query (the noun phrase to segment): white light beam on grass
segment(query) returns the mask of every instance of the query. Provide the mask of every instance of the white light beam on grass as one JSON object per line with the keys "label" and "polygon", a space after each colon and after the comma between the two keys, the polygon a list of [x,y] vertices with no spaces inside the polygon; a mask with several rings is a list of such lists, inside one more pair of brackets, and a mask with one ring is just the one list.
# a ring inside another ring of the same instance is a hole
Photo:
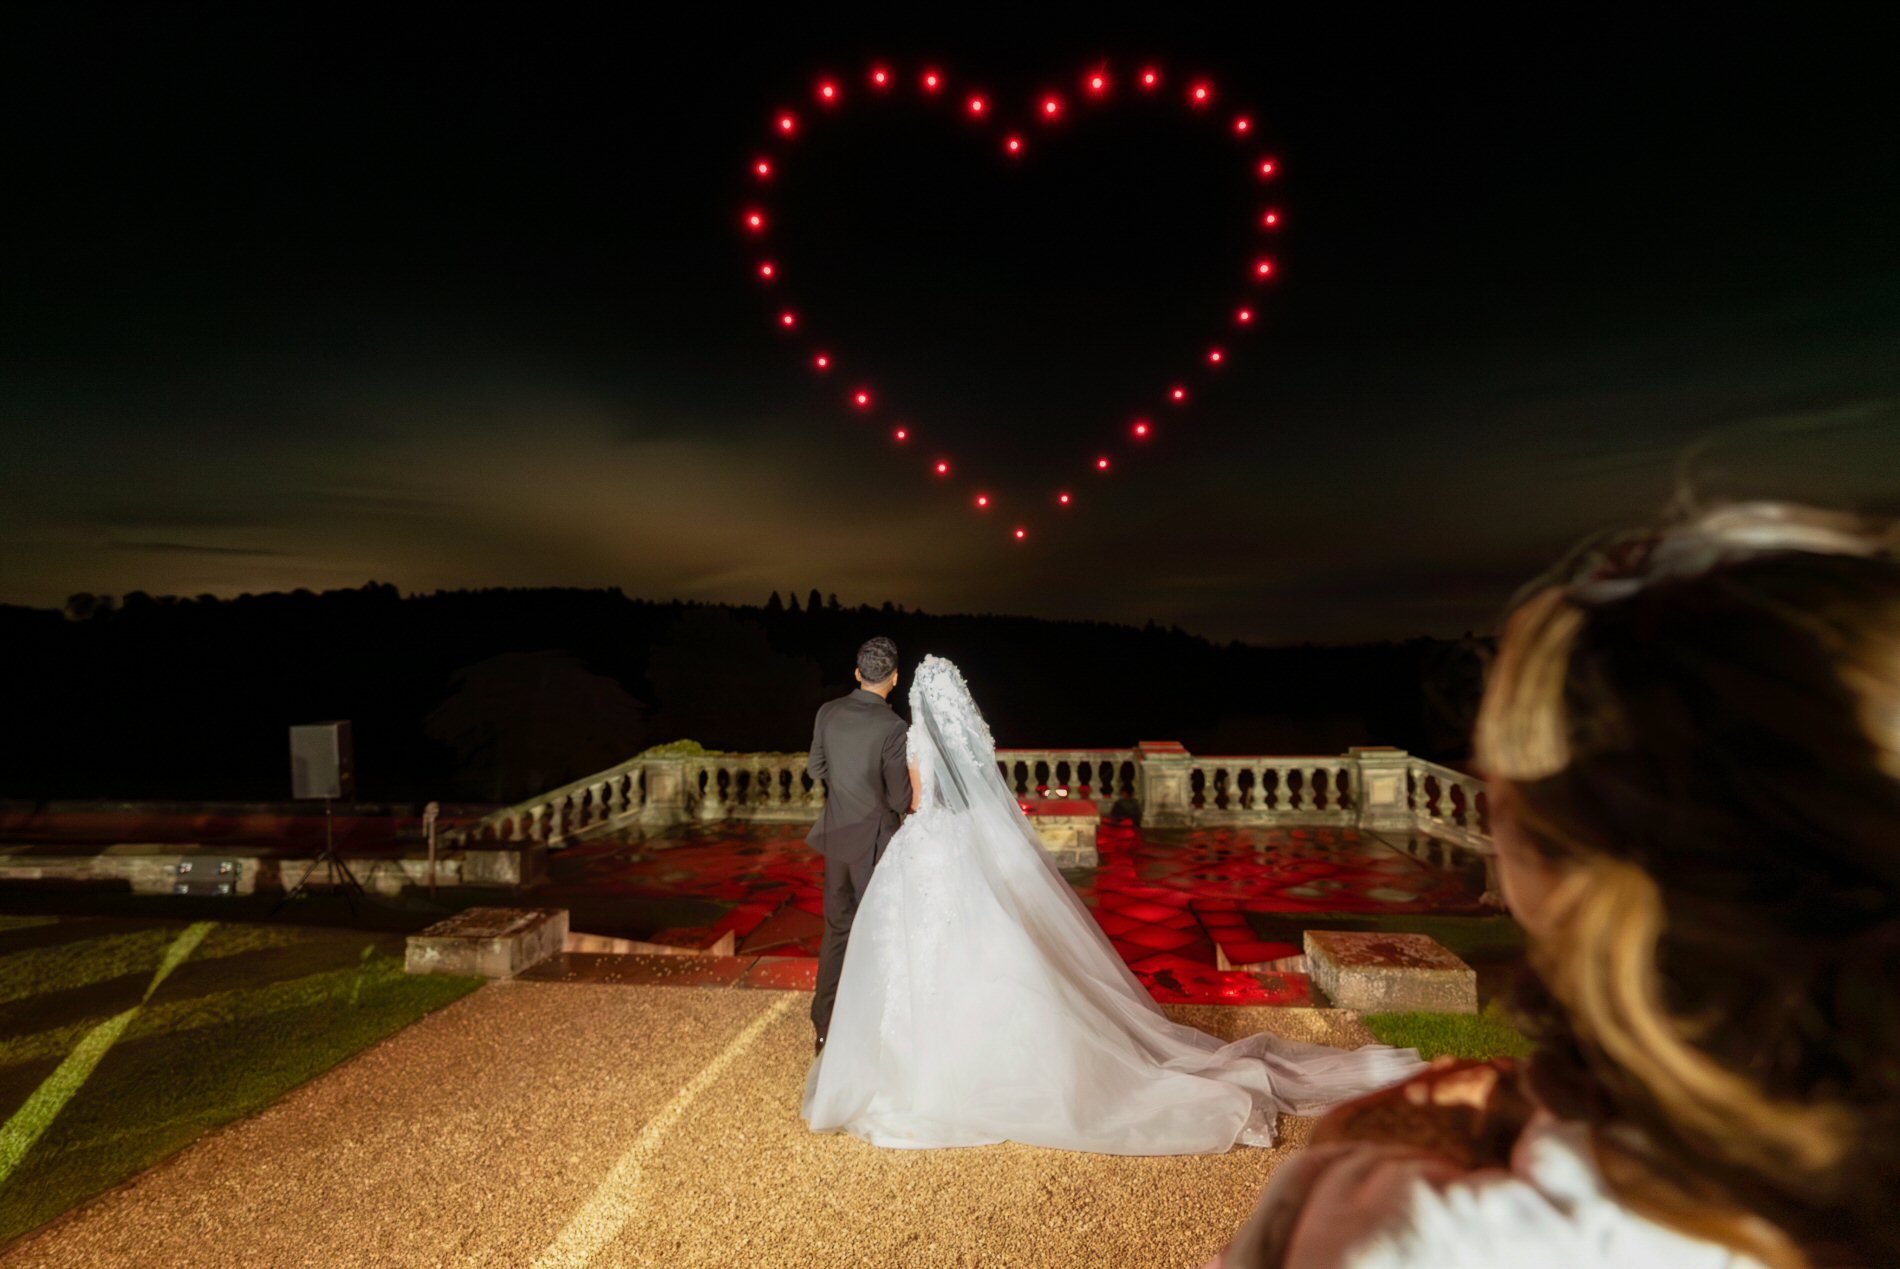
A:
{"label": "white light beam on grass", "polygon": [[186,928],[169,945],[139,1003],[99,1024],[86,1033],[56,1068],[0,1128],[0,1186],[4,1186],[37,1140],[89,1078],[101,1060],[172,971],[185,961],[217,923],[200,921]]}

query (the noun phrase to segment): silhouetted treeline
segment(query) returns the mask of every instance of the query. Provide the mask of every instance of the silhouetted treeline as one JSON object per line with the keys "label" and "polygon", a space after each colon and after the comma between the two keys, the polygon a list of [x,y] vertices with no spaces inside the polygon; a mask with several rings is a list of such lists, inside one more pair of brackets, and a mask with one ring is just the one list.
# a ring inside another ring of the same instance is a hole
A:
{"label": "silhouetted treeline", "polygon": [[341,717],[353,720],[360,797],[366,800],[512,800],[615,763],[654,743],[689,737],[712,748],[798,750],[807,746],[812,713],[825,698],[849,689],[855,646],[875,633],[896,639],[908,670],[928,651],[961,664],[1001,746],[1126,746],[1145,739],[1180,740],[1199,753],[1336,753],[1353,744],[1393,744],[1448,761],[1462,756],[1481,677],[1481,645],[1428,639],[1350,647],[1216,645],[1177,629],[980,615],[937,616],[893,606],[848,608],[816,591],[756,607],[639,601],[614,590],[530,589],[441,592],[404,598],[392,585],[372,583],[361,589],[194,599],[74,596],[63,613],[0,605],[0,797],[275,800],[288,796],[287,726]]}

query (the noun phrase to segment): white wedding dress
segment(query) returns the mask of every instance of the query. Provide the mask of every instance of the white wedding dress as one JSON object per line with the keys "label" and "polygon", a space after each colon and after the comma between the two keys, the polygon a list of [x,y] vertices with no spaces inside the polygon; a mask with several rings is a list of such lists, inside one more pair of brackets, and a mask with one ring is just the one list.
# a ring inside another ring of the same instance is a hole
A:
{"label": "white wedding dress", "polygon": [[997,769],[993,742],[957,668],[947,660],[926,656],[910,693],[909,759],[919,774],[919,806],[889,842],[857,910],[827,1041],[807,1080],[802,1113],[813,1131],[847,1131],[879,1146],[916,1148],[975,1145],[1010,1140],[1040,1146],[1127,1155],[1201,1154],[1272,1143],[1278,1113],[1315,1114],[1332,1104],[1399,1081],[1424,1068],[1414,1051],[1372,1045],[1352,1052],[1260,1034],[1229,1044],[1167,1020],[1041,848],[1036,833]]}

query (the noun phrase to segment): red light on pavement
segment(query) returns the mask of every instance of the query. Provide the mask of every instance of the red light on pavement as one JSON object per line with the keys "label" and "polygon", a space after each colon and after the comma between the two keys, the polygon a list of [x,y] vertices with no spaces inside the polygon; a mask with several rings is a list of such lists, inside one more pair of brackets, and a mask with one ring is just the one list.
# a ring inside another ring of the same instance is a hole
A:
{"label": "red light on pavement", "polygon": [[1140,76],[1140,81],[1144,89],[1151,89],[1157,86],[1159,82],[1159,73],[1153,69],[1145,69]]}
{"label": "red light on pavement", "polygon": [[1044,99],[1042,106],[1042,112],[1045,119],[1055,117],[1061,111],[1061,103],[1059,98],[1052,96]]}
{"label": "red light on pavement", "polygon": [[1273,271],[1273,267],[1270,260],[1262,259],[1256,262],[1254,273],[1257,278],[1264,278],[1271,275]]}
{"label": "red light on pavement", "polygon": [[836,84],[830,81],[822,81],[819,86],[817,91],[820,99],[826,103],[833,103],[838,99],[839,93]]}
{"label": "red light on pavement", "polygon": [[1008,152],[1012,154],[1020,153],[1022,149],[1022,141],[1017,136],[1011,136],[1006,140],[1005,147]]}
{"label": "red light on pavement", "polygon": [[1250,120],[1244,116],[1240,116],[1235,119],[1234,126],[1236,132],[1242,134],[1248,132],[1251,126]]}
{"label": "red light on pavement", "polygon": [[1098,94],[1104,91],[1107,86],[1106,77],[1099,73],[1090,76],[1087,82],[1090,91]]}
{"label": "red light on pavement", "polygon": [[972,116],[981,116],[987,108],[987,102],[980,96],[974,96],[969,99],[968,109]]}
{"label": "red light on pavement", "polygon": [[861,409],[869,408],[871,401],[871,395],[867,390],[859,389],[854,394],[852,399],[855,406]]}
{"label": "red light on pavement", "polygon": [[1193,86],[1190,93],[1190,100],[1197,106],[1205,105],[1212,98],[1212,89],[1209,84],[1202,82]]}
{"label": "red light on pavement", "polygon": [[768,178],[771,174],[772,170],[771,165],[768,161],[760,160],[755,165],[755,172],[761,178]]}
{"label": "red light on pavement", "polygon": [[762,232],[765,222],[763,214],[756,211],[748,213],[745,218],[746,225],[755,232]]}
{"label": "red light on pavement", "polygon": [[881,88],[888,86],[890,76],[888,70],[880,66],[872,67],[870,78],[874,86]]}

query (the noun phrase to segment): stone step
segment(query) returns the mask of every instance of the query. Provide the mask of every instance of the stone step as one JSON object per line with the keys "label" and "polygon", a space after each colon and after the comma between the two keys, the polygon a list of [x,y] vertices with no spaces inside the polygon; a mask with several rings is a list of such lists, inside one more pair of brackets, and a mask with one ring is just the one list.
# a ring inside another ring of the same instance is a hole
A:
{"label": "stone step", "polygon": [[1472,968],[1437,941],[1420,934],[1308,930],[1303,938],[1314,981],[1335,1006],[1370,1013],[1405,1012],[1477,1013],[1476,975]]}

